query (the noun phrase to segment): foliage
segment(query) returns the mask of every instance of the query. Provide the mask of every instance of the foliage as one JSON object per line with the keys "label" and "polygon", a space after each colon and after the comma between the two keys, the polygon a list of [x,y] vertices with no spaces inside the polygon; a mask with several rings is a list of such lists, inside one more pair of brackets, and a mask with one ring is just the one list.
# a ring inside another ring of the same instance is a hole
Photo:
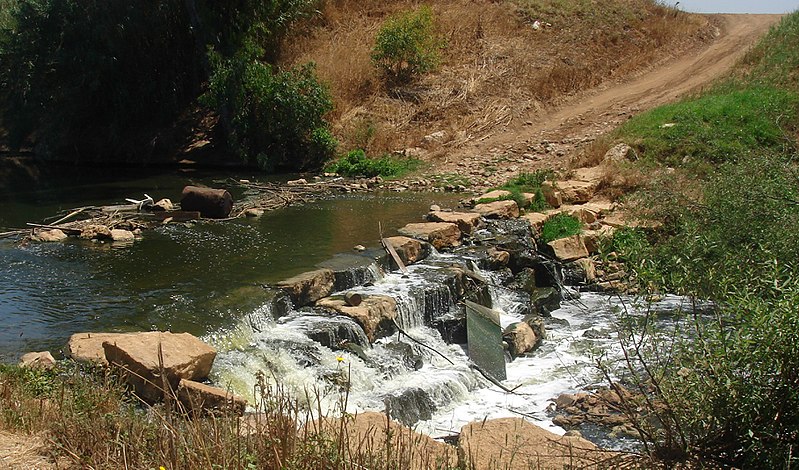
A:
{"label": "foliage", "polygon": [[[512,194],[511,199],[515,200],[520,207],[534,211],[541,211],[549,208],[542,190],[542,185],[547,179],[552,179],[553,175],[552,171],[548,170],[539,170],[532,173],[521,173],[497,189],[507,190]],[[521,193],[527,193],[532,194],[535,196],[528,205]]]}
{"label": "foliage", "polygon": [[420,163],[417,159],[405,157],[400,158],[386,155],[376,158],[369,158],[363,150],[358,149],[349,152],[345,155],[334,161],[326,167],[326,171],[340,174],[344,176],[359,177],[370,177],[379,176],[389,178],[396,178],[416,169]]}
{"label": "foliage", "polygon": [[[625,136],[636,135],[645,156],[678,167],[670,172],[654,172],[660,176],[630,200],[634,206],[664,223],[650,238],[629,231],[614,237],[614,247],[634,270],[659,288],[713,301],[715,310],[711,316],[698,309],[684,318],[685,331],[676,338],[666,339],[644,334],[629,343],[626,373],[649,399],[633,417],[650,430],[641,434],[650,452],[665,461],[696,460],[709,466],[748,468],[790,468],[798,463],[794,454],[799,442],[799,363],[797,357],[799,289],[799,252],[793,228],[799,221],[799,176],[793,139],[799,119],[796,73],[799,12],[785,18],[746,58],[747,72],[697,98],[653,111],[620,129]],[[676,122],[673,128],[660,128],[664,122]],[[648,343],[648,354],[641,351],[640,344]]]}
{"label": "foliage", "polygon": [[[159,0],[144,9],[129,1],[28,0],[19,2],[11,21],[3,20],[4,29],[0,33],[0,109],[13,146],[18,147],[35,134],[38,153],[44,155],[65,153],[77,160],[109,154],[118,155],[131,151],[141,153],[145,142],[158,146],[158,130],[172,121],[195,95],[201,78],[193,39],[186,24],[181,0]],[[135,150],[127,150],[130,144],[136,144]]]}
{"label": "foliage", "polygon": [[671,166],[690,166],[701,174],[708,173],[708,164],[715,164],[739,161],[753,156],[753,152],[765,149],[778,152],[794,147],[789,133],[799,121],[799,95],[769,87],[750,87],[739,89],[731,84],[700,97],[660,107],[630,120],[618,130],[619,137],[628,142],[632,142],[640,156]]}
{"label": "foliage", "polygon": [[[309,67],[279,73],[252,65],[253,44],[259,44],[258,57],[276,58],[278,41],[292,23],[313,13],[316,0],[243,0],[230,3],[189,0],[158,0],[144,8],[134,2],[119,0],[102,1],[52,0],[4,0],[0,23],[0,110],[12,147],[34,143],[37,155],[74,161],[119,159],[146,160],[151,154],[166,153],[181,145],[175,123],[195,109],[204,84],[211,81],[217,88],[211,92],[224,107],[237,104],[221,97],[248,99],[247,109],[219,109],[224,127],[237,152],[270,152],[259,158],[269,166],[304,167],[331,155],[333,140],[318,117],[331,107],[328,96],[322,92]],[[240,76],[231,77],[230,70],[236,62]],[[299,157],[287,158],[287,152],[303,151]],[[287,116],[287,123],[276,122],[275,115]],[[214,51],[212,68],[207,55],[209,49]],[[235,125],[227,119],[230,113],[237,114]],[[219,90],[227,78],[230,90]],[[234,84],[233,79],[248,79],[248,83]],[[267,117],[271,119],[254,125],[253,120]],[[273,112],[267,112],[263,106],[273,106]]]}
{"label": "foliage", "polygon": [[213,72],[209,81],[209,90],[202,98],[205,104],[219,110],[229,121],[229,146],[246,162],[254,155],[260,168],[267,170],[302,170],[319,168],[335,151],[336,142],[330,133],[323,115],[332,109],[332,101],[325,87],[317,81],[313,63],[285,71],[278,71],[274,67],[259,60],[262,50],[252,44],[248,44],[230,59],[225,59],[218,54],[211,53]]}
{"label": "foliage", "polygon": [[409,81],[415,76],[432,70],[438,63],[439,59],[438,52],[442,46],[434,31],[432,10],[427,5],[415,10],[402,13],[388,19],[377,33],[376,41],[372,54],[372,62],[379,69],[392,81],[402,83]]}
{"label": "foliage", "polygon": [[582,223],[576,218],[564,213],[559,213],[547,220],[544,224],[541,229],[540,239],[542,243],[547,243],[555,240],[572,236],[580,233],[582,229]]}

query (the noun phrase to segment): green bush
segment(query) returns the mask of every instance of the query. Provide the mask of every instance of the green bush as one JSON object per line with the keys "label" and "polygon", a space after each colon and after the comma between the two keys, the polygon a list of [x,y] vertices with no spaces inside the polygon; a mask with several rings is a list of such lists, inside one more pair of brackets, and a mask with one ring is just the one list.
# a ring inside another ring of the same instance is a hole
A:
{"label": "green bush", "polygon": [[575,217],[563,213],[559,213],[545,222],[541,230],[540,239],[543,243],[547,243],[559,239],[568,237],[579,234],[582,229],[582,223]]}
{"label": "green bush", "polygon": [[386,21],[378,32],[372,54],[372,63],[393,82],[404,83],[416,76],[431,70],[436,67],[439,61],[438,51],[442,46],[433,29],[433,14],[429,7],[424,6],[416,10],[403,13],[392,17]]}
{"label": "green bush", "polygon": [[345,155],[334,161],[326,167],[326,171],[330,172],[337,173],[343,176],[358,177],[370,177],[379,176],[387,178],[395,178],[403,175],[418,168],[420,162],[412,158],[398,158],[385,155],[378,158],[368,158],[363,150],[358,149],[349,152]]}
{"label": "green bush", "polygon": [[254,157],[259,167],[268,171],[318,169],[335,152],[336,142],[330,133],[324,115],[332,109],[332,101],[327,90],[316,78],[314,64],[309,64],[289,70],[281,71],[259,60],[263,50],[249,43],[230,59],[225,59],[215,53],[210,53],[213,70],[209,83],[209,90],[202,98],[203,103],[219,111],[221,118],[228,121],[228,145],[245,161],[249,161]]}

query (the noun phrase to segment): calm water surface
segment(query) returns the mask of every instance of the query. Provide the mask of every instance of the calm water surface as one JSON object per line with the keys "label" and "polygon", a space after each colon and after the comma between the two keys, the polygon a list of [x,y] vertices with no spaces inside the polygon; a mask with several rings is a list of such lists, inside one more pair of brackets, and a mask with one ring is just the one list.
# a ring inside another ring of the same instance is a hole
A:
{"label": "calm water surface", "polygon": [[[55,353],[63,347],[70,334],[82,331],[124,331],[166,329],[203,335],[233,323],[265,300],[262,286],[311,269],[334,254],[351,250],[355,244],[378,246],[380,222],[386,235],[394,235],[396,228],[419,219],[432,203],[454,208],[458,198],[451,194],[379,194],[334,197],[300,207],[292,207],[268,213],[261,218],[220,223],[174,224],[146,232],[143,240],[128,248],[118,249],[102,244],[74,241],[52,244],[33,244],[21,247],[8,240],[0,241],[0,361],[10,362],[26,351],[48,349]],[[144,192],[156,198],[169,197],[177,202],[183,185],[195,183],[222,186],[207,175],[170,172],[156,175],[129,175],[124,178],[106,175],[57,171],[49,175],[40,175],[37,183],[24,179],[6,180],[0,191],[0,229],[24,226],[25,222],[38,222],[74,207],[120,203],[127,197],[142,199]],[[258,179],[252,175],[234,175],[238,178]]]}

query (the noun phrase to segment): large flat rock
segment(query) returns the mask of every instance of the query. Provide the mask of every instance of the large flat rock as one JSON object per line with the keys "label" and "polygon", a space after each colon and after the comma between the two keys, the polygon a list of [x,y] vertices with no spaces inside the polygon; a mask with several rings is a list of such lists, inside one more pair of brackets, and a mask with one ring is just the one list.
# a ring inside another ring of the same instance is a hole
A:
{"label": "large flat rock", "polygon": [[216,355],[216,350],[189,333],[147,332],[119,336],[105,341],[102,344],[108,363],[120,367],[125,371],[127,380],[141,398],[149,402],[155,402],[163,396],[165,385],[176,391],[181,378],[196,381],[207,378]]}
{"label": "large flat rock", "polygon": [[575,235],[573,236],[552,241],[547,244],[552,251],[557,259],[563,262],[575,261],[575,260],[588,257],[589,253],[580,235]]}
{"label": "large flat rock", "polygon": [[71,336],[67,344],[65,354],[69,357],[76,361],[103,364],[108,364],[105,356],[105,352],[102,345],[106,341],[112,341],[124,336],[138,334],[136,333],[93,333],[86,332],[82,333],[76,333]]}
{"label": "large flat rock", "polygon": [[463,459],[461,468],[480,469],[527,470],[534,469],[561,470],[567,468],[603,468],[596,465],[610,458],[613,454],[599,449],[592,443],[580,437],[574,436],[559,436],[520,418],[503,418],[471,423],[461,429],[459,441],[459,452]]}
{"label": "large flat rock", "polygon": [[473,209],[483,217],[491,219],[510,219],[519,217],[520,211],[517,203],[512,200],[502,200],[476,205]]}
{"label": "large flat rock", "polygon": [[[309,424],[306,432],[311,435],[330,436],[340,436],[349,461],[357,468],[398,468],[412,470],[458,469],[458,456],[455,448],[426,436],[387,418],[384,414],[373,412],[365,412],[343,418],[326,418]],[[381,456],[378,461],[374,460],[376,456]],[[489,467],[473,467],[480,469]]]}
{"label": "large flat rock", "polygon": [[399,230],[399,234],[429,242],[438,250],[445,248],[456,247],[460,245],[461,232],[457,224],[444,222],[429,222],[427,223],[414,223],[408,224]]}
{"label": "large flat rock", "polygon": [[279,282],[277,286],[287,292],[291,298],[295,306],[299,307],[311,304],[316,301],[329,295],[333,290],[335,282],[335,273],[330,269],[320,269],[313,271],[309,271]]}
{"label": "large flat rock", "polygon": [[377,338],[393,333],[394,329],[394,322],[397,316],[397,307],[395,299],[388,296],[370,295],[363,296],[360,304],[356,306],[348,305],[344,299],[338,298],[325,298],[318,301],[317,306],[330,309],[342,315],[352,318],[361,326],[370,342],[374,342]]}
{"label": "large flat rock", "polygon": [[428,214],[428,219],[434,222],[447,222],[457,224],[462,233],[469,235],[475,229],[479,227],[481,223],[481,216],[479,213],[467,212],[455,212],[435,211]]}

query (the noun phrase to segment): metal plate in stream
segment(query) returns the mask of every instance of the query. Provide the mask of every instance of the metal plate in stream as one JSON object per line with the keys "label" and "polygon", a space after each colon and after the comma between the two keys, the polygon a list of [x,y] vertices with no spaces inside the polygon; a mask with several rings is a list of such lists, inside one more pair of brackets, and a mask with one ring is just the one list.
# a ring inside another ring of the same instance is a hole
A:
{"label": "metal plate in stream", "polygon": [[505,356],[502,339],[502,331],[498,312],[470,301],[466,301],[468,350],[468,354],[471,360],[485,373],[497,380],[502,381],[507,379],[505,364]]}

